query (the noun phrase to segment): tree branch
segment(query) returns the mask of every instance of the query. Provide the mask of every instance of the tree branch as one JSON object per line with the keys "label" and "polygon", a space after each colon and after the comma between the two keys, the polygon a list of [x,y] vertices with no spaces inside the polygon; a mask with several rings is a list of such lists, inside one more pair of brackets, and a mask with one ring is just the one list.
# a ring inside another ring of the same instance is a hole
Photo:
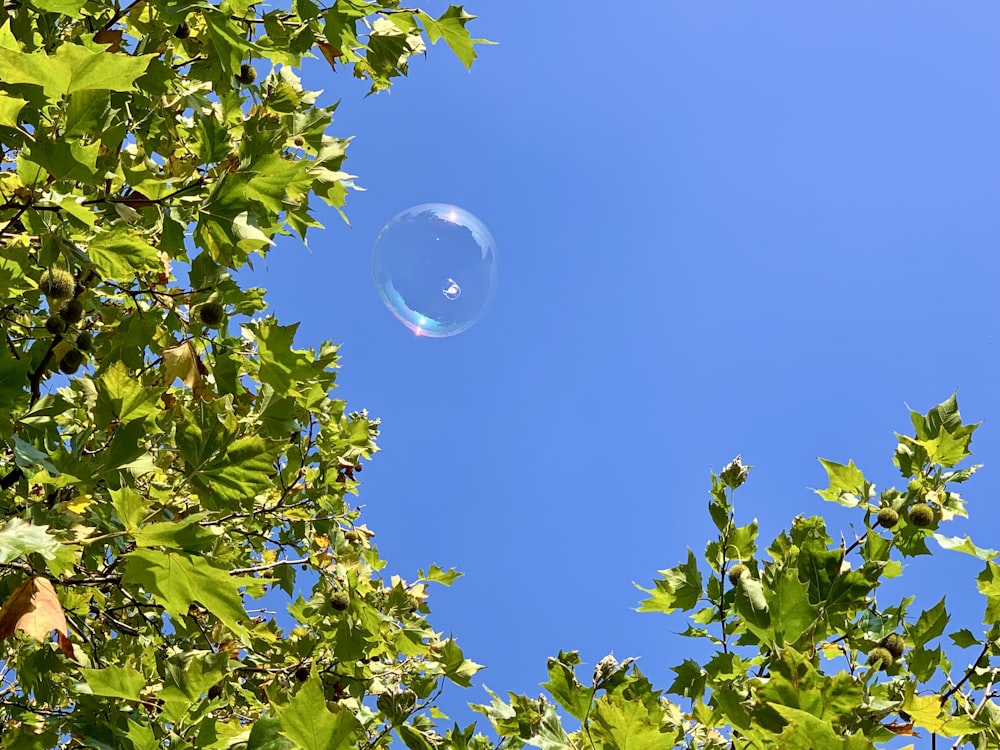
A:
{"label": "tree branch", "polygon": [[295,560],[279,560],[272,563],[267,563],[245,568],[234,569],[230,571],[230,575],[239,575],[248,573],[259,572],[272,569],[283,566],[289,566],[310,563],[309,557]]}

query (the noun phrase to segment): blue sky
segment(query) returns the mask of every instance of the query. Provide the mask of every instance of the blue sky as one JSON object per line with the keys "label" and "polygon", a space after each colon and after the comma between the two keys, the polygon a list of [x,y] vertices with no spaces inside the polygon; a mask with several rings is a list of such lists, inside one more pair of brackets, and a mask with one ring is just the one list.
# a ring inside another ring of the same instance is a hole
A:
{"label": "blue sky", "polygon": [[[479,681],[498,691],[537,693],[549,654],[576,648],[591,666],[607,653],[641,657],[640,667],[663,688],[692,645],[673,635],[683,622],[633,611],[656,570],[676,565],[690,547],[700,554],[712,531],[706,509],[709,475],[739,453],[756,468],[736,499],[741,521],[759,517],[766,543],[797,514],[828,514],[832,531],[847,530],[851,515],[823,502],[808,488],[826,486],[817,457],[857,462],[881,488],[900,483],[891,462],[895,431],[910,430],[906,404],[923,412],[958,388],[963,416],[984,422],[972,445],[985,469],[965,488],[973,520],[947,530],[1000,549],[1000,393],[997,389],[1000,149],[1000,7],[993,3],[647,3],[625,12],[554,0],[544,4],[470,2],[473,35],[494,39],[469,73],[440,45],[388,94],[364,99],[360,82],[317,65],[304,70],[304,83],[342,101],[332,133],[355,136],[346,166],[367,189],[348,203],[351,229],[327,212],[308,249],[284,241],[255,275],[283,323],[301,320],[300,344],[343,343],[339,396],[383,419],[382,453],[364,469],[360,501],[390,571],[409,577],[434,562],[467,575],[431,599],[435,627],[453,632],[469,657],[489,666]],[[484,220],[497,240],[500,276],[494,305],[477,325],[453,339],[416,338],[384,308],[371,280],[371,245],[383,224],[408,206],[428,202],[458,203]],[[983,607],[974,589],[975,560],[953,553],[909,564],[920,580],[903,586],[928,608],[947,590],[956,626],[977,630]],[[465,722],[464,702],[485,699],[485,692],[451,689],[444,707]]]}

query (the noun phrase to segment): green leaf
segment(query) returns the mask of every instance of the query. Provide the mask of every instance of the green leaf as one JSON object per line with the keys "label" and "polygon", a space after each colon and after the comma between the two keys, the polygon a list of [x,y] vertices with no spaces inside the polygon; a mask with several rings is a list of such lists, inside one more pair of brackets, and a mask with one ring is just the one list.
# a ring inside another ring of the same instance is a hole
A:
{"label": "green leaf", "polygon": [[957,403],[957,391],[944,401],[935,406],[924,416],[915,411],[911,410],[911,420],[916,430],[918,439],[931,439],[937,437],[943,428],[946,432],[953,432],[963,426]]}
{"label": "green leaf", "polygon": [[418,569],[418,575],[420,579],[440,583],[446,586],[450,586],[453,582],[463,575],[454,568],[445,571],[436,564],[432,564],[427,572]]}
{"label": "green leaf", "polygon": [[547,665],[549,681],[541,684],[563,708],[576,719],[582,720],[586,715],[595,691],[593,687],[585,687],[579,682],[573,669],[574,664],[569,664],[558,658],[550,658]]}
{"label": "green leaf", "polygon": [[940,647],[929,649],[923,646],[918,646],[911,649],[906,656],[906,661],[908,669],[919,682],[928,682],[933,676],[944,660],[944,654]]}
{"label": "green leaf", "polygon": [[97,132],[106,119],[110,104],[110,96],[107,91],[93,90],[85,90],[77,92],[70,96],[66,111],[66,118],[63,134],[70,137],[78,137]]}
{"label": "green leaf", "polygon": [[295,750],[296,745],[281,735],[281,722],[278,717],[265,714],[254,722],[245,750]]}
{"label": "green leaf", "polygon": [[306,680],[288,705],[278,710],[282,733],[304,750],[347,750],[355,746],[355,740],[359,738],[360,725],[352,713],[343,709],[334,714],[327,707],[320,677],[313,676]]}
{"label": "green leaf", "polygon": [[397,726],[397,730],[406,747],[410,750],[435,750],[435,745],[425,733],[408,724],[402,724]]}
{"label": "green leaf", "polygon": [[772,621],[769,604],[763,590],[761,582],[748,576],[743,576],[738,583],[734,602],[736,611],[743,619],[748,626],[752,626],[755,632],[760,636],[764,634],[771,635],[770,630]]}
{"label": "green leaf", "polygon": [[684,698],[696,699],[701,697],[705,690],[707,675],[698,662],[687,658],[683,663],[670,669],[677,675],[667,691]]}
{"label": "green leaf", "polygon": [[4,94],[0,94],[0,125],[14,128],[18,128],[18,116],[24,106],[27,102],[22,99]]}
{"label": "green leaf", "polygon": [[163,547],[191,553],[203,552],[211,548],[218,538],[221,531],[218,527],[208,528],[199,524],[203,517],[191,516],[178,521],[149,524],[139,529],[133,534],[138,547]]}
{"label": "green leaf", "polygon": [[114,422],[125,424],[139,420],[145,421],[154,416],[158,410],[156,402],[160,394],[157,390],[144,387],[130,372],[126,366],[119,361],[115,361],[102,373],[96,378],[97,398],[97,407],[95,415],[99,427],[104,428]]}
{"label": "green leaf", "polygon": [[654,589],[646,589],[634,583],[638,589],[650,595],[647,599],[643,600],[638,612],[660,612],[669,614],[679,609],[689,610],[696,606],[702,594],[702,578],[693,552],[689,548],[687,562],[670,569],[658,571],[662,578],[654,581]]}
{"label": "green leaf", "polygon": [[199,702],[213,685],[217,684],[225,678],[229,658],[228,654],[202,650],[195,650],[172,656],[166,663],[166,679],[164,689],[158,694],[158,698],[166,702],[179,702],[187,706]]}
{"label": "green leaf", "polygon": [[730,531],[727,542],[726,554],[729,559],[744,561],[753,559],[756,554],[756,542],[758,535],[758,523],[756,519],[748,525],[733,527]]}
{"label": "green leaf", "polygon": [[969,447],[974,432],[979,424],[963,425],[957,402],[957,394],[953,394],[948,399],[932,408],[925,416],[911,410],[911,420],[916,430],[917,438],[915,442],[926,450],[929,460],[950,468],[971,454]]}
{"label": "green leaf", "polygon": [[918,728],[927,730],[933,733],[939,733],[943,728],[947,719],[943,714],[941,698],[938,694],[923,696],[919,696],[910,693],[903,702],[903,710],[910,715],[910,721]]}
{"label": "green leaf", "polygon": [[949,550],[953,550],[966,553],[984,561],[988,561],[993,559],[1000,555],[1000,551],[976,546],[968,535],[964,537],[948,537],[935,533],[933,537],[943,549]]}
{"label": "green leaf", "polygon": [[656,702],[650,704],[634,700],[630,700],[618,695],[604,697],[595,705],[591,718],[591,733],[598,741],[618,750],[668,750],[675,746],[675,736],[661,732],[662,712]]}
{"label": "green leaf", "polygon": [[262,382],[271,386],[277,395],[286,395],[293,392],[296,383],[308,378],[312,369],[313,359],[310,352],[293,348],[293,343],[298,324],[279,326],[272,320],[256,325],[251,328],[255,336],[260,360],[260,377]]}
{"label": "green leaf", "polygon": [[770,703],[771,708],[778,712],[787,723],[775,741],[775,746],[787,750],[843,750],[843,739],[830,722],[816,717],[804,710],[777,703]]}
{"label": "green leaf", "polygon": [[810,586],[810,599],[815,605],[826,601],[831,591],[835,578],[840,574],[841,564],[841,554],[827,549],[813,541],[799,551],[799,577]]}
{"label": "green leaf", "polygon": [[62,140],[52,140],[47,133],[39,132],[31,146],[22,153],[22,159],[29,163],[39,166],[48,174],[57,180],[93,181],[96,171],[96,162],[102,145],[98,142],[87,144]]}
{"label": "green leaf", "polygon": [[153,55],[132,56],[112,53],[103,49],[99,51],[71,43],[60,44],[52,56],[43,52],[25,53],[0,47],[0,65],[6,84],[19,83],[41,86],[46,97],[52,101],[75,92],[93,89],[128,92],[135,89],[135,80],[145,72]]}
{"label": "green leaf", "polygon": [[248,170],[252,175],[243,188],[245,197],[260,203],[271,213],[277,214],[289,208],[291,204],[296,204],[307,195],[314,178],[307,173],[307,163],[300,161],[293,161],[282,158],[277,154],[268,154],[253,162]]}
{"label": "green leaf", "polygon": [[809,586],[798,579],[795,569],[784,567],[780,572],[771,585],[772,593],[769,597],[770,601],[771,617],[776,636],[780,636],[789,644],[795,644],[798,640],[811,626],[819,614],[819,608],[809,601]]}
{"label": "green leaf", "polygon": [[456,55],[468,70],[477,56],[474,48],[474,44],[495,44],[485,39],[472,39],[466,27],[467,23],[476,17],[464,11],[464,6],[450,6],[438,19],[434,19],[422,11],[416,13],[427,32],[428,37],[432,44],[443,38]]}
{"label": "green leaf", "polygon": [[31,5],[36,8],[44,12],[60,14],[73,18],[80,18],[80,12],[85,3],[85,0],[31,0]]}
{"label": "green leaf", "polygon": [[13,454],[16,465],[24,469],[38,470],[43,469],[53,476],[57,476],[61,473],[52,463],[48,454],[37,449],[17,435],[11,435],[11,441],[13,445]]}
{"label": "green leaf", "polygon": [[47,525],[35,525],[18,518],[11,518],[0,529],[0,564],[5,564],[25,555],[37,553],[48,559],[53,559],[56,555],[60,548],[60,543],[54,537],[49,534]]}
{"label": "green leaf", "polygon": [[948,717],[938,734],[947,737],[954,737],[978,734],[991,729],[992,728],[990,724],[978,722],[973,718],[966,716]]}
{"label": "green leaf", "polygon": [[225,450],[203,463],[190,467],[189,476],[193,484],[199,491],[203,500],[212,505],[220,502],[250,504],[255,496],[269,488],[271,475],[274,471],[271,446],[264,439],[257,437],[243,437],[226,446]]}
{"label": "green leaf", "polygon": [[464,687],[471,687],[471,677],[483,667],[478,664],[465,658],[462,651],[453,639],[449,639],[440,644],[440,658],[445,675],[454,682]]}
{"label": "green leaf", "polygon": [[985,596],[987,601],[984,622],[989,625],[1000,621],[1000,567],[992,562],[988,562],[985,568],[977,577],[977,589]]}
{"label": "green leaf", "polygon": [[147,682],[144,676],[134,668],[127,666],[109,666],[102,669],[80,669],[81,675],[92,693],[96,695],[133,700],[138,700],[142,691],[146,686]]}
{"label": "green leaf", "polygon": [[969,629],[962,629],[948,635],[956,645],[961,648],[967,648],[976,645],[980,645],[981,642]]}
{"label": "green leaf", "polygon": [[137,492],[128,486],[117,490],[110,490],[112,501],[119,520],[127,531],[133,531],[137,529],[147,511],[146,500]]}
{"label": "green leaf", "polygon": [[907,632],[908,636],[917,647],[922,646],[931,640],[941,635],[951,620],[945,607],[945,598],[943,598],[931,608],[922,612],[917,621]]}
{"label": "green leaf", "polygon": [[828,501],[836,502],[847,507],[855,507],[862,502],[867,499],[868,485],[863,474],[851,459],[847,465],[840,464],[820,458],[820,462],[827,471],[830,483],[828,489],[815,491],[823,498]]}
{"label": "green leaf", "polygon": [[137,273],[163,267],[158,258],[158,250],[140,234],[122,227],[118,227],[110,231],[97,235],[86,248],[91,261],[100,269],[101,275],[114,280],[124,281],[133,279]]}
{"label": "green leaf", "polygon": [[151,727],[147,725],[139,724],[129,719],[127,737],[134,750],[160,750],[160,746]]}
{"label": "green leaf", "polygon": [[142,587],[173,617],[186,616],[192,603],[198,603],[205,607],[235,633],[245,635],[246,631],[245,623],[248,619],[237,590],[239,586],[259,583],[254,579],[244,579],[230,576],[228,572],[215,566],[203,557],[196,558],[176,551],[163,552],[150,549],[139,549],[124,555],[126,565],[123,579],[126,584]]}

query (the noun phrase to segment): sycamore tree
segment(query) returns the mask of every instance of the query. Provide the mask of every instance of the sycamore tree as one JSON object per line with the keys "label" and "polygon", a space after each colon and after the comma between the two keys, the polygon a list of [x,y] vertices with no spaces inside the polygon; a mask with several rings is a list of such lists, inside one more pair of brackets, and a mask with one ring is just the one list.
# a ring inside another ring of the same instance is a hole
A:
{"label": "sycamore tree", "polygon": [[[712,478],[708,509],[718,533],[699,556],[689,550],[686,561],[661,572],[640,607],[641,612],[687,613],[682,636],[699,642],[702,659],[687,658],[673,668],[674,680],[663,690],[656,690],[631,659],[603,658],[591,674],[581,674],[579,653],[562,652],[548,661],[547,695],[536,698],[513,694],[505,701],[493,693],[491,704],[479,707],[511,749],[528,745],[546,750],[655,750],[670,748],[780,748],[784,750],[860,750],[871,747],[1000,748],[1000,565],[994,562],[1000,552],[977,546],[969,536],[948,536],[947,523],[969,514],[958,489],[980,466],[958,466],[970,456],[970,442],[977,425],[963,423],[954,395],[925,414],[910,412],[914,435],[899,435],[893,459],[898,486],[879,487],[858,465],[821,460],[830,484],[818,493],[823,499],[850,508],[857,516],[850,529],[831,530],[822,516],[798,516],[764,548],[758,537],[758,523],[739,511],[733,493],[746,482],[749,470],[738,457]],[[945,601],[922,601],[920,578],[906,584],[905,560],[930,555],[971,555],[984,565],[974,582],[985,602],[982,623],[953,623]],[[565,729],[560,714],[574,723]]]}
{"label": "sycamore tree", "polygon": [[409,581],[388,575],[352,500],[363,463],[377,450],[378,421],[332,397],[337,347],[297,347],[294,327],[265,314],[264,291],[240,286],[234,273],[270,248],[279,235],[301,236],[320,227],[312,211],[321,202],[340,210],[353,180],[342,168],[348,140],[328,133],[334,107],[320,107],[295,72],[307,55],[326,61],[339,84],[356,76],[374,92],[387,88],[428,45],[443,39],[467,67],[476,56],[461,5],[435,17],[392,0],[295,0],[280,7],[243,0],[29,0],[0,7],[0,327],[0,748],[378,748],[400,737],[411,748],[481,748],[489,744],[468,730],[435,731],[433,703],[446,681],[466,686],[479,667],[427,624],[427,588],[457,575],[432,566]]}
{"label": "sycamore tree", "polygon": [[[329,134],[333,107],[323,108],[294,72],[309,54],[378,92],[406,73],[409,59],[441,39],[469,66],[476,56],[467,13],[458,5],[435,17],[389,0],[294,0],[283,8],[232,0],[217,5],[201,0],[33,0],[0,6],[0,457],[0,749],[71,748],[374,749],[401,742],[414,750],[481,750],[533,746],[548,750],[655,750],[672,747],[819,750],[905,744],[909,735],[935,746],[1000,748],[1000,571],[995,552],[945,530],[967,508],[956,488],[978,468],[964,465],[976,425],[963,423],[954,397],[913,418],[914,435],[900,436],[893,460],[903,481],[882,489],[856,465],[824,461],[830,485],[818,494],[858,514],[852,528],[831,530],[821,516],[798,517],[765,548],[734,498],[750,470],[738,458],[712,479],[709,509],[718,537],[656,580],[639,609],[688,618],[683,635],[698,642],[666,688],[657,690],[630,659],[603,658],[587,676],[575,651],[549,659],[545,696],[499,695],[481,707],[498,739],[485,739],[473,726],[445,728],[435,701],[446,683],[468,686],[479,666],[426,622],[428,586],[451,583],[457,573],[432,567],[408,581],[387,572],[353,501],[362,464],[375,454],[378,422],[332,397],[338,349],[330,342],[311,350],[295,342],[295,328],[265,314],[264,291],[240,286],[234,274],[285,236],[320,228],[311,211],[319,201],[341,210],[353,179],[343,168],[347,140]],[[985,599],[984,624],[952,624],[945,601],[922,602],[919,585],[905,589],[904,560],[926,554],[974,556],[984,563],[975,583]]]}

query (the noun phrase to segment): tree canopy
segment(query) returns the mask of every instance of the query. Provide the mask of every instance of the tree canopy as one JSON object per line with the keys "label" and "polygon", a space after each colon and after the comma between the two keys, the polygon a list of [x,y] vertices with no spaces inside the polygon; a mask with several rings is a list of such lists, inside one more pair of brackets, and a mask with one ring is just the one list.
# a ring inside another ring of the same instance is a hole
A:
{"label": "tree canopy", "polygon": [[[966,501],[956,487],[970,479],[980,465],[958,466],[971,455],[970,443],[977,424],[964,424],[954,395],[923,414],[911,410],[913,436],[899,435],[892,463],[906,485],[879,489],[857,465],[820,459],[830,483],[818,496],[856,512],[855,531],[835,541],[822,515],[798,516],[765,547],[760,541],[756,519],[741,523],[733,493],[747,481],[750,468],[738,457],[712,477],[708,510],[718,533],[699,556],[689,549],[686,561],[662,571],[645,594],[639,611],[668,614],[685,613],[686,627],[680,635],[700,642],[709,651],[705,659],[688,658],[671,668],[676,678],[663,690],[655,689],[630,658],[619,662],[610,656],[598,662],[589,681],[578,676],[579,653],[563,652],[548,661],[547,699],[512,694],[507,701],[494,694],[490,705],[479,707],[511,748],[527,745],[544,748],[789,748],[805,750],[849,750],[881,746],[898,738],[930,738],[932,748],[945,737],[951,747],[1000,748],[999,669],[994,661],[1000,651],[1000,567],[994,562],[1000,551],[978,547],[971,538],[944,534],[949,521],[967,516]],[[919,580],[908,588],[917,594],[882,594],[878,589],[904,574],[903,561],[916,556],[957,553],[974,556],[985,565],[974,583],[985,601],[982,628],[953,627],[945,599],[932,604],[921,601]],[[557,707],[581,723],[575,733],[564,730]]]}

